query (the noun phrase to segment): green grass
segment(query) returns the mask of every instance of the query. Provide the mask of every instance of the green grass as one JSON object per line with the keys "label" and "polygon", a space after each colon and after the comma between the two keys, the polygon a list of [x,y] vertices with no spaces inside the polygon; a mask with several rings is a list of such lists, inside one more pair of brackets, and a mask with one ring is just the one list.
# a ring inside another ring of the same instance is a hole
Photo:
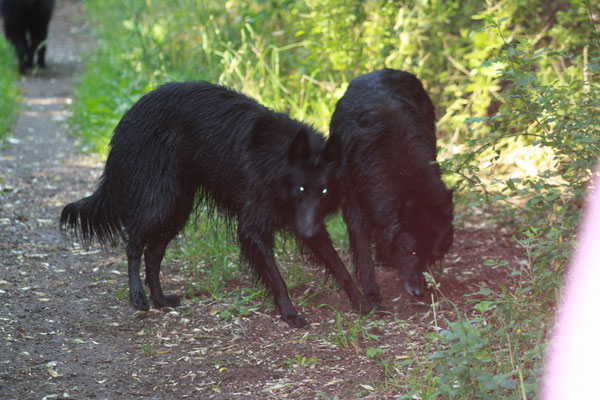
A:
{"label": "green grass", "polygon": [[290,370],[294,373],[297,367],[304,368],[313,368],[317,365],[320,360],[315,357],[308,358],[301,354],[296,354],[295,359],[285,360],[284,364],[289,366]]}
{"label": "green grass", "polygon": [[352,349],[359,353],[363,352],[364,343],[370,341],[379,342],[379,337],[370,331],[378,328],[379,321],[370,322],[371,317],[377,312],[373,310],[367,315],[358,315],[341,313],[335,307],[327,306],[334,311],[335,319],[335,329],[331,331],[328,340],[332,345],[346,349]]}
{"label": "green grass", "polygon": [[18,64],[14,50],[4,38],[0,35],[0,72],[0,94],[0,146],[6,138],[12,127],[16,121],[18,115],[20,102],[20,91],[16,83],[18,76]]}
{"label": "green grass", "polygon": [[[271,309],[272,303],[269,293],[254,278],[251,272],[240,264],[239,248],[235,239],[235,226],[228,226],[224,221],[202,214],[187,225],[183,233],[167,250],[167,259],[178,260],[183,264],[183,270],[188,282],[188,286],[185,294],[189,299],[208,298],[218,303],[218,315],[225,319],[237,316],[246,316],[250,310],[259,307]],[[298,288],[307,288],[293,300],[300,307],[306,305],[319,306],[315,299],[318,295],[331,291],[335,284],[332,280],[325,281],[326,273],[306,268],[307,260],[295,241],[282,234],[277,234],[275,238],[274,255],[289,290],[294,291]],[[346,252],[347,236],[341,215],[335,215],[326,221],[335,246],[340,249],[339,254]]]}

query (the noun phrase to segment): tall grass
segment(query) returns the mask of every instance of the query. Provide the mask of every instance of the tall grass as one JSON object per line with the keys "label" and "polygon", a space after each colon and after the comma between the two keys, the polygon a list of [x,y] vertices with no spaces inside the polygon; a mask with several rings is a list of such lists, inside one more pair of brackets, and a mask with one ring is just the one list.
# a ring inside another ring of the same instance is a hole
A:
{"label": "tall grass", "polygon": [[13,48],[4,38],[0,36],[0,113],[0,146],[10,131],[18,116],[20,97],[20,92],[16,82],[18,78],[18,68],[16,56]]}
{"label": "tall grass", "polygon": [[95,20],[99,38],[99,50],[87,67],[78,89],[72,122],[92,151],[105,152],[112,130],[123,113],[144,93],[163,83],[174,80],[205,80],[229,86],[253,97],[266,106],[276,110],[289,112],[292,116],[314,124],[324,132],[335,100],[331,95],[331,85],[322,84],[310,76],[291,73],[289,62],[295,57],[292,53],[304,44],[299,40],[279,45],[273,32],[257,31],[255,19],[264,14],[265,8],[242,2],[240,7],[231,2],[179,0],[171,2],[167,9],[162,3],[138,0],[117,1],[111,0],[102,2],[90,0],[84,2],[89,15]]}

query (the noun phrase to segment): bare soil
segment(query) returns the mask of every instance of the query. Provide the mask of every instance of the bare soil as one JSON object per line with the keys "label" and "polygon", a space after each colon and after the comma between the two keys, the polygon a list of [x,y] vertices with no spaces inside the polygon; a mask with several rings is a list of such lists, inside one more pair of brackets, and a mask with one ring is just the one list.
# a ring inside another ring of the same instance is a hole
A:
{"label": "bare soil", "polygon": [[[323,397],[386,399],[401,395],[396,386],[386,386],[383,368],[365,354],[366,347],[383,348],[387,359],[402,360],[423,353],[421,336],[434,330],[441,314],[431,312],[432,293],[417,299],[405,293],[395,271],[378,270],[378,278],[389,314],[372,318],[380,323],[376,331],[379,342],[363,340],[356,346],[333,345],[336,332],[335,313],[324,303],[339,308],[350,321],[355,319],[344,294],[334,290],[298,309],[312,324],[301,330],[292,330],[268,309],[253,310],[248,316],[225,320],[219,318],[211,299],[185,300],[183,306],[171,310],[134,312],[123,295],[127,280],[123,251],[80,250],[57,228],[61,207],[91,192],[103,166],[103,161],[80,153],[66,126],[73,89],[84,51],[93,45],[78,0],[59,0],[48,39],[48,68],[21,79],[23,105],[13,136],[0,154],[0,399],[76,398],[81,399],[314,399]],[[463,308],[466,295],[483,285],[494,289],[499,282],[511,286],[507,271],[483,265],[486,259],[503,259],[516,266],[523,254],[509,239],[509,233],[495,228],[467,224],[457,229],[455,242],[443,269],[434,273],[444,295]],[[177,259],[166,263],[163,280],[166,291],[183,293],[188,285]],[[290,294],[293,300],[303,295],[301,287]],[[439,310],[451,319],[453,310]],[[252,285],[250,276],[242,285]]]}

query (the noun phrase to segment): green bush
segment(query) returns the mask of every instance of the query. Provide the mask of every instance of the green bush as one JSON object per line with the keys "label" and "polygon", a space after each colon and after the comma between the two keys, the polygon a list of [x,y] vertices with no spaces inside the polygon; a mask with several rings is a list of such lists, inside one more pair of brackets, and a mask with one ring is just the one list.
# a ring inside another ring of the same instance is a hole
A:
{"label": "green bush", "polygon": [[20,96],[20,91],[16,83],[18,76],[18,66],[16,56],[13,48],[4,38],[0,36],[0,71],[3,71],[0,75],[0,93],[3,93],[0,97],[0,145],[8,134],[15,122],[19,112]]}
{"label": "green bush", "polygon": [[[494,31],[502,39],[503,47],[497,56],[482,64],[483,68],[495,67],[498,79],[505,88],[498,95],[499,108],[494,114],[466,120],[470,127],[461,150],[443,162],[447,170],[455,171],[458,177],[455,183],[466,191],[481,193],[481,203],[508,202],[512,210],[523,213],[522,225],[527,234],[526,243],[534,247],[541,245],[545,236],[553,242],[548,246],[559,250],[546,255],[555,269],[566,261],[570,253],[561,243],[570,243],[577,225],[585,192],[600,154],[600,121],[597,111],[600,106],[598,78],[600,74],[600,56],[597,51],[600,42],[597,35],[588,43],[581,44],[583,51],[592,53],[585,66],[583,56],[577,57],[565,51],[558,51],[538,46],[528,37],[517,37],[508,41],[500,19],[490,15],[485,18],[488,30]],[[548,73],[548,66],[569,62],[563,74]],[[543,275],[549,264],[544,261],[537,273]],[[541,262],[543,253],[535,253],[533,258]],[[539,215],[545,216],[541,224]]]}

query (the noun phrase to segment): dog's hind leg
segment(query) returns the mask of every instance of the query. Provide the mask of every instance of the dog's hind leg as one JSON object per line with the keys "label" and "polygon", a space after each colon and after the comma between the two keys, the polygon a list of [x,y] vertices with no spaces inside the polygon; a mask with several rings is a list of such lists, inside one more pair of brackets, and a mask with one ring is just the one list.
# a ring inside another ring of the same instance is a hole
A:
{"label": "dog's hind leg", "polygon": [[144,254],[146,271],[146,282],[150,289],[151,297],[154,307],[158,308],[167,307],[177,307],[180,303],[180,298],[176,295],[171,295],[165,296],[161,287],[159,277],[161,263],[164,256],[166,247],[172,238],[165,236],[160,236],[156,239],[151,239],[148,243]]}
{"label": "dog's hind leg", "polygon": [[363,313],[368,313],[374,309],[383,309],[382,307],[374,303],[360,293],[350,275],[333,247],[331,240],[325,228],[321,228],[316,235],[308,239],[302,239],[305,244],[310,248],[317,258],[327,269],[333,276],[336,281],[346,292],[354,308]]}
{"label": "dog's hind leg", "polygon": [[300,328],[308,324],[306,320],[298,314],[292,304],[288,294],[286,285],[275,262],[273,254],[273,239],[266,240],[253,232],[244,232],[238,227],[239,240],[242,254],[263,284],[270,290],[274,298],[274,302],[280,313],[282,319],[291,327],[296,328]]}
{"label": "dog's hind leg", "polygon": [[129,296],[131,305],[137,310],[145,311],[149,310],[149,304],[146,296],[144,292],[139,272],[141,258],[144,247],[143,241],[130,238],[126,248],[128,263]]}
{"label": "dog's hind leg", "polygon": [[383,299],[380,293],[380,289],[376,281],[375,274],[375,267],[373,261],[371,250],[371,239],[366,224],[365,216],[358,204],[354,196],[348,196],[342,208],[343,216],[345,222],[347,226],[355,270],[365,296],[371,300],[378,303]]}
{"label": "dog's hind leg", "polygon": [[44,68],[46,66],[45,61],[46,45],[44,42],[47,37],[48,29],[47,25],[43,26],[33,25],[30,30],[31,42],[30,56],[31,63],[30,67],[33,67],[34,61],[34,55],[37,50],[37,63],[40,67]]}

